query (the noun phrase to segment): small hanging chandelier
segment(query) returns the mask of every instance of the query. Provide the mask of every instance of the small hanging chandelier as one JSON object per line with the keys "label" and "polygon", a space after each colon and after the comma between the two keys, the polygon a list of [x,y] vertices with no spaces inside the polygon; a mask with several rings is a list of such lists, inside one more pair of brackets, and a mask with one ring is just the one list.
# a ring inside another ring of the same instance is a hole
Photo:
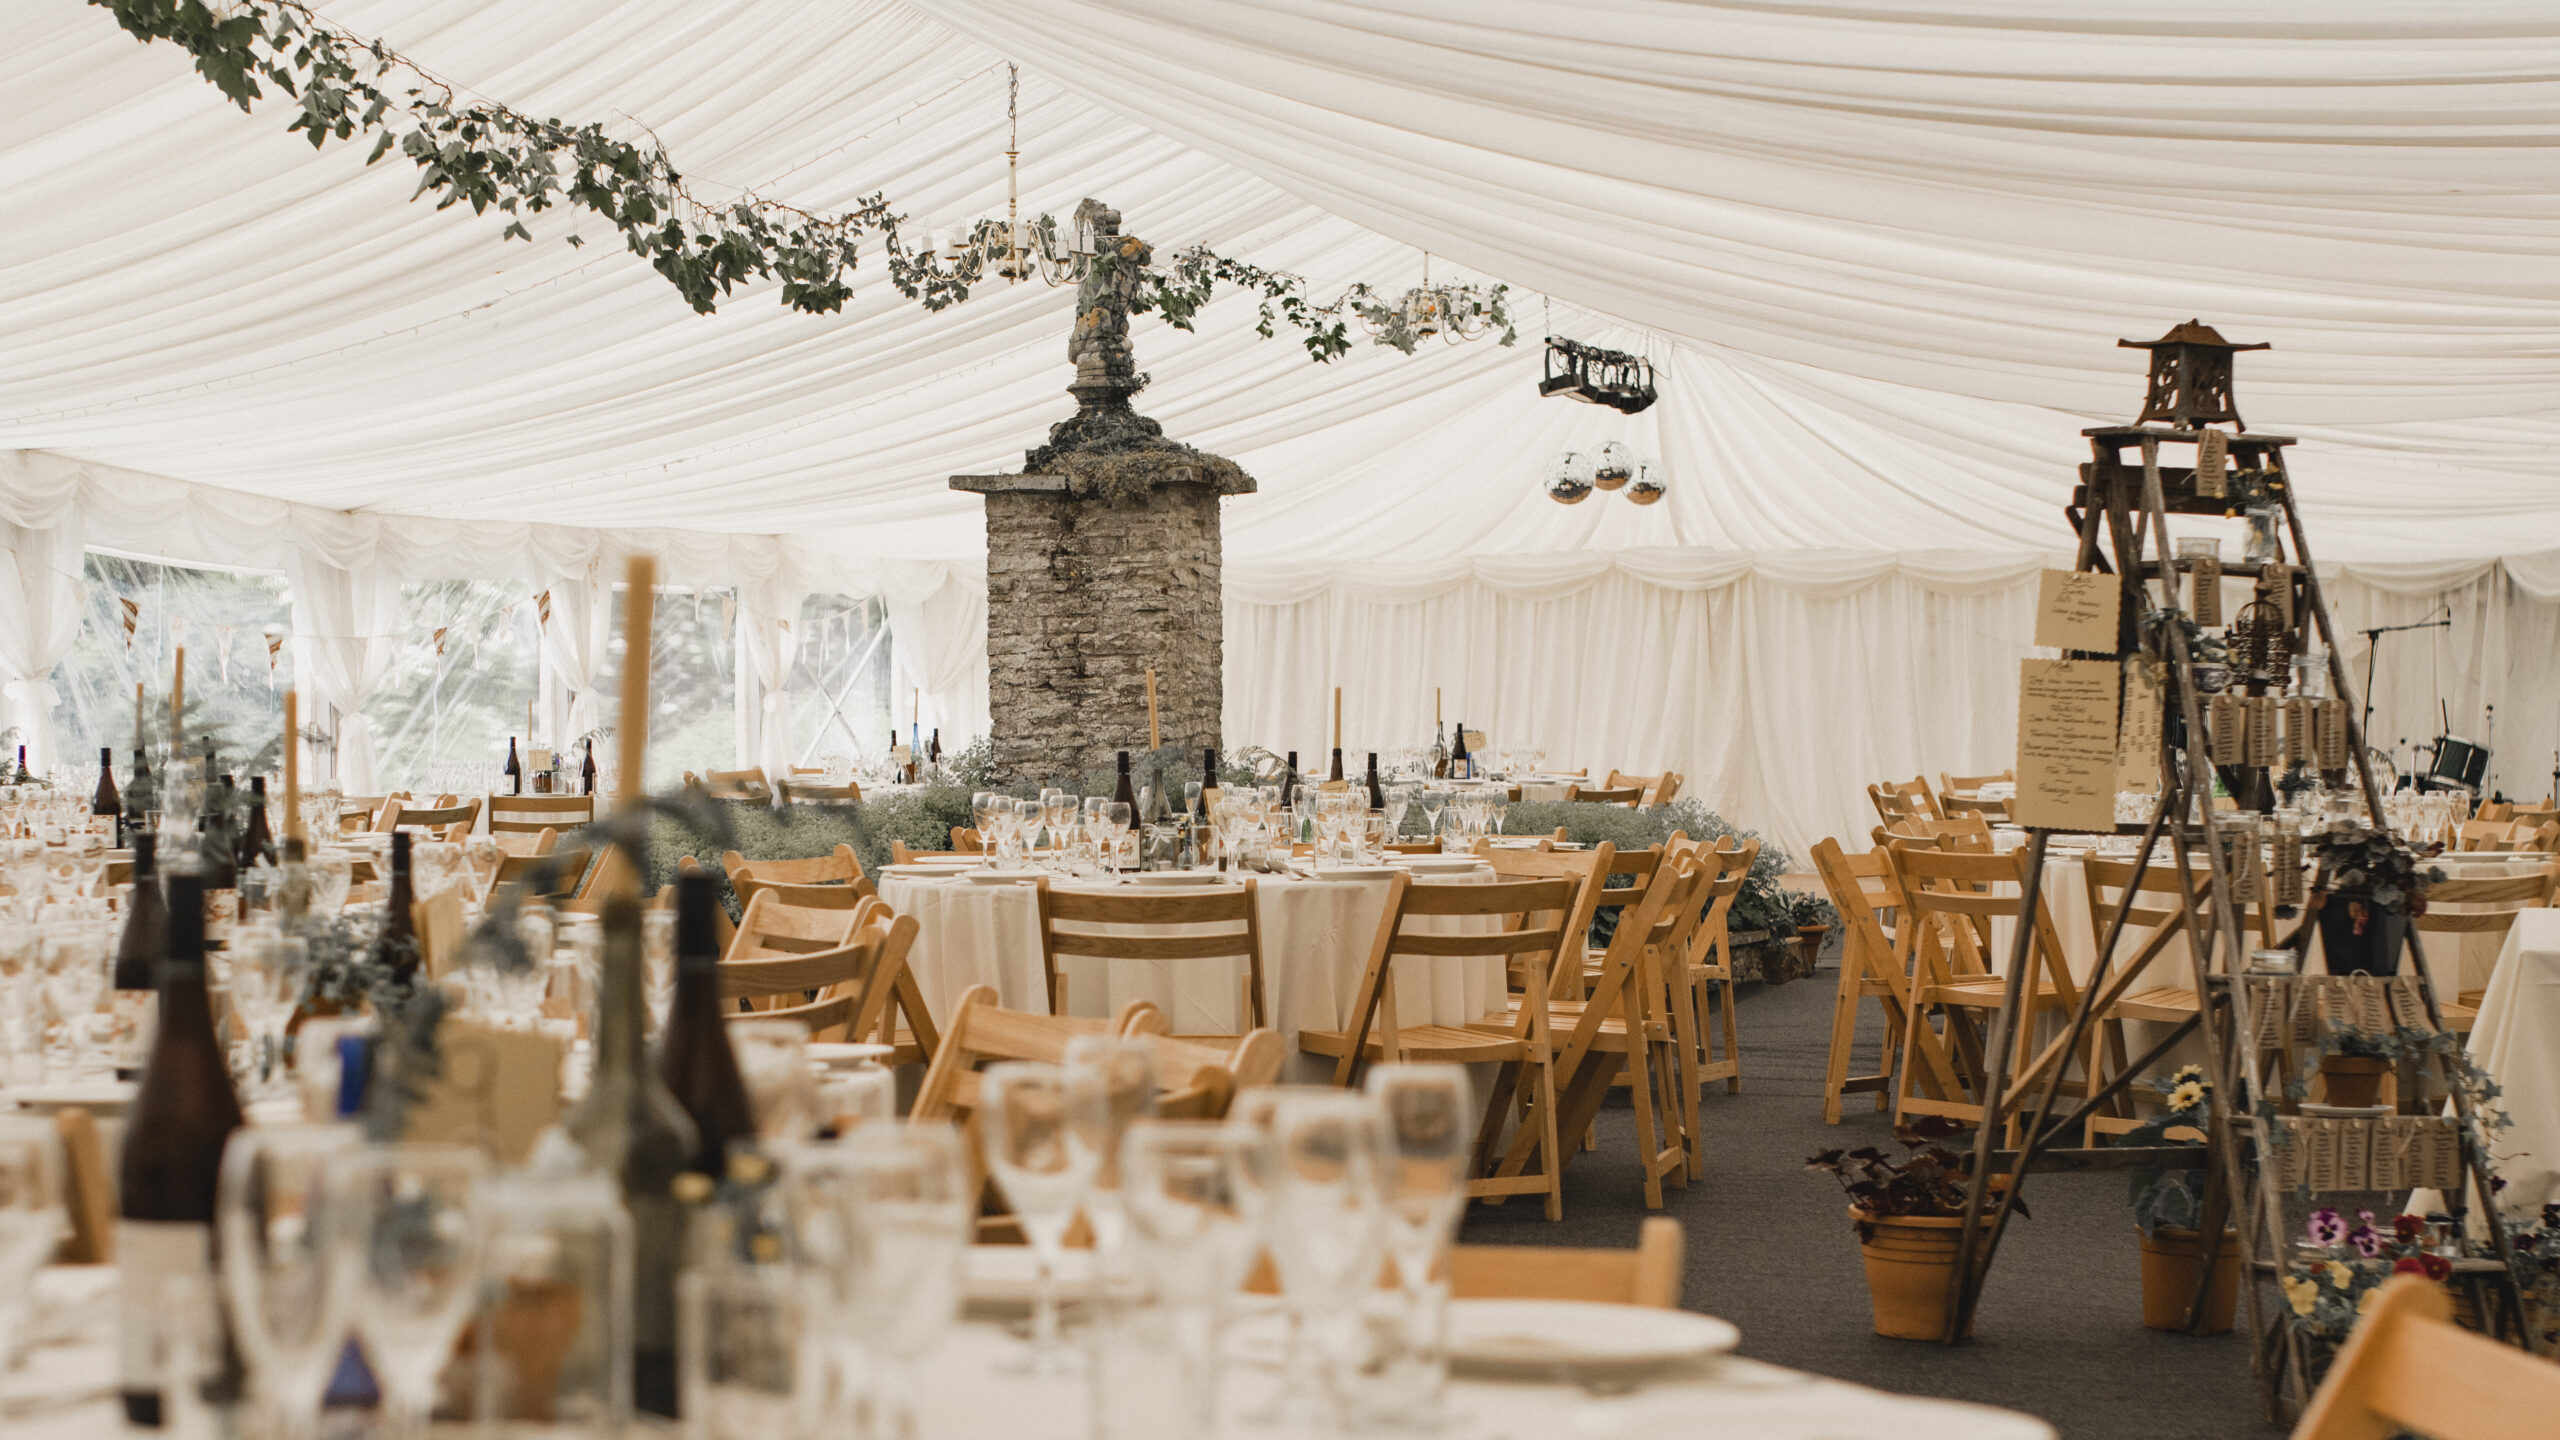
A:
{"label": "small hanging chandelier", "polygon": [[1668,491],[1661,467],[1651,459],[1640,459],[1625,443],[1614,440],[1604,443],[1596,452],[1566,451],[1549,468],[1543,485],[1549,497],[1563,504],[1578,504],[1596,490],[1621,492],[1631,503],[1647,507],[1660,501]]}

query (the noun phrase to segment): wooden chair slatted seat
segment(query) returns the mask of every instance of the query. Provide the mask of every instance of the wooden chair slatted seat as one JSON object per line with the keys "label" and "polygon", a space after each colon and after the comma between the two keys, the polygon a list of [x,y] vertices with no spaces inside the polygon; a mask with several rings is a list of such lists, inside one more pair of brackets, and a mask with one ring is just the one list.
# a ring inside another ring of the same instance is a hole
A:
{"label": "wooden chair slatted seat", "polygon": [[912,916],[889,916],[883,906],[868,917],[869,922],[848,944],[805,954],[721,961],[719,975],[723,1000],[751,1001],[752,1009],[728,1014],[728,1019],[791,1019],[806,1023],[814,1041],[887,1039],[894,1035],[893,1012],[918,924]]}
{"label": "wooden chair slatted seat", "polygon": [[877,898],[877,892],[868,879],[856,880],[850,884],[832,883],[796,884],[762,879],[751,867],[732,879],[732,887],[742,907],[758,894],[773,892],[782,903],[815,909],[856,909],[865,901]]}
{"label": "wooden chair slatted seat", "polygon": [[1639,809],[1643,794],[1642,786],[1586,786],[1577,784],[1569,787],[1567,800],[1580,803],[1615,804]]}
{"label": "wooden chair slatted seat", "polygon": [[1578,1300],[1669,1309],[1678,1308],[1681,1298],[1685,1241],[1681,1222],[1665,1215],[1645,1218],[1635,1249],[1460,1244],[1452,1248],[1449,1263],[1450,1294],[1461,1299],[1545,1299]]}
{"label": "wooden chair slatted seat", "polygon": [[1917,775],[1908,782],[1884,782],[1868,786],[1869,796],[1883,823],[1889,825],[1904,819],[1943,819],[1944,812],[1923,778]]}
{"label": "wooden chair slatted seat", "polygon": [[771,784],[761,767],[731,770],[711,770],[698,777],[687,771],[687,788],[699,789],[707,798],[751,802],[769,802],[773,797]]}
{"label": "wooden chair slatted seat", "polygon": [[750,871],[757,880],[795,885],[848,884],[864,878],[864,869],[850,844],[838,844],[830,853],[820,856],[749,861],[735,849],[723,853],[722,866],[734,888],[741,873]]}
{"label": "wooden chair slatted seat", "polygon": [[487,828],[492,835],[529,834],[548,829],[577,828],[593,823],[595,816],[595,797],[591,795],[493,795],[486,796]]}
{"label": "wooden chair slatted seat", "polygon": [[2384,1440],[2411,1432],[2443,1440],[2526,1440],[2551,1434],[2552,1416],[2560,1411],[2560,1369],[2547,1360],[2452,1324],[2450,1298],[2443,1286],[2417,1276],[2399,1275],[2386,1280],[2346,1341],[2292,1432],[2292,1440]]}
{"label": "wooden chair slatted seat", "polygon": [[[1979,1125],[1982,1113],[1976,1086],[1986,1071],[1983,1050],[1992,1016],[2003,1003],[2006,982],[1990,962],[1991,921],[2004,917],[2031,926],[2024,1008],[2014,1027],[2013,1087],[2040,1084],[2043,1065],[2080,1063],[2080,1080],[2064,1082],[2064,1093],[2085,1093],[2094,1050],[2086,1041],[2077,1057],[2049,1052],[2031,1062],[2038,1020],[2048,1012],[2070,1013],[2078,1004],[2078,990],[2053,924],[2048,896],[2039,894],[2033,917],[2020,917],[2028,850],[1999,855],[1949,851],[1912,843],[1887,848],[1905,904],[1905,918],[1897,928],[1910,1022],[1906,1025],[1894,1114],[1898,1124],[1909,1114],[1933,1114]],[[1946,1026],[1943,1036],[1929,1023],[1934,1015]],[[1963,1083],[1951,1088],[1944,1082],[1952,1073]]]}
{"label": "wooden chair slatted seat", "polygon": [[[1536,1162],[1551,1179],[1559,1173],[1565,1154],[1554,1146],[1554,1136],[1585,1137],[1613,1085],[1624,1075],[1634,1115],[1646,1207],[1662,1209],[1664,1178],[1684,1186],[1690,1176],[1695,1086],[1682,1078],[1696,1074],[1681,1053],[1695,1044],[1675,1009],[1685,936],[1698,917],[1712,870],[1692,850],[1650,852],[1659,863],[1639,902],[1621,914],[1592,992],[1586,1000],[1537,1003],[1524,991],[1507,1013],[1488,1016],[1473,1028],[1518,1033],[1530,1019],[1551,1036],[1559,1025],[1568,1028],[1550,1043],[1553,1098],[1531,1096],[1509,1148],[1493,1168],[1491,1185],[1510,1186],[1537,1179]],[[1507,1108],[1513,1093],[1498,1078],[1494,1099]]]}
{"label": "wooden chair slatted seat", "polygon": [[1053,1013],[1065,1013],[1067,982],[1059,961],[1065,956],[1117,960],[1179,962],[1240,961],[1240,1028],[1226,1037],[1268,1027],[1267,999],[1256,880],[1247,877],[1239,888],[1212,887],[1185,894],[1055,888],[1045,875],[1035,887],[1045,974]]}
{"label": "wooden chair slatted seat", "polygon": [[[1826,838],[1815,845],[1812,856],[1828,897],[1841,917],[1843,947],[1826,1071],[1824,1113],[1825,1123],[1839,1124],[1845,1093],[1874,1092],[1878,1111],[1890,1106],[1896,1058],[1902,1047],[1901,1030],[1907,1022],[1905,995],[1908,985],[1888,916],[1898,920],[1904,908],[1899,886],[1884,846],[1863,854],[1848,854],[1836,840]],[[1884,1013],[1885,1029],[1877,1073],[1851,1075],[1857,1011],[1862,1000],[1877,999]]]}
{"label": "wooden chair slatted seat", "polygon": [[[1555,924],[1534,924],[1534,917],[1570,913],[1573,887],[1564,879],[1459,883],[1418,883],[1407,873],[1391,878],[1387,900],[1353,1003],[1348,1030],[1303,1030],[1297,1038],[1301,1052],[1335,1059],[1334,1083],[1354,1086],[1370,1063],[1380,1061],[1491,1063],[1499,1067],[1478,1137],[1476,1170],[1469,1182],[1470,1196],[1543,1193],[1549,1220],[1562,1218],[1561,1156],[1556,1147],[1554,1077],[1548,1018],[1548,972],[1568,949],[1566,933]],[[1401,1025],[1396,1015],[1394,962],[1396,956],[1499,959],[1507,969],[1516,958],[1529,966],[1517,1014],[1499,1026]],[[1527,1147],[1546,1161],[1541,1173],[1494,1176],[1486,1173],[1515,1091],[1531,1095],[1529,1123],[1547,1127]],[[1492,927],[1459,933],[1425,933],[1422,924],[1452,922]]]}
{"label": "wooden chair slatted seat", "polygon": [[481,803],[477,797],[470,800],[427,807],[410,806],[405,802],[396,802],[397,808],[386,805],[391,815],[390,823],[379,827],[384,830],[408,830],[425,833],[438,840],[458,841],[470,833],[478,817]]}
{"label": "wooden chair slatted seat", "polygon": [[[1572,902],[1566,913],[1555,918],[1563,935],[1588,937],[1600,903],[1605,878],[1613,869],[1618,854],[1612,842],[1603,841],[1587,851],[1560,851],[1553,848],[1553,840],[1543,839],[1535,849],[1496,847],[1481,838],[1474,849],[1502,880],[1565,879],[1573,885]],[[1555,999],[1579,999],[1584,990],[1583,966],[1551,967],[1564,971],[1551,982],[1549,993]],[[1515,962],[1511,988],[1519,989],[1527,961]]]}
{"label": "wooden chair slatted seat", "polygon": [[[2426,913],[2410,918],[2411,928],[2425,933],[2458,935],[2495,934],[2503,938],[2523,910],[2549,908],[2560,898],[2560,861],[2554,861],[2525,876],[2451,879],[2428,886]],[[2446,1030],[2465,1034],[2475,1027],[2485,991],[2461,991],[2449,1000],[2439,999],[2439,1012]],[[2456,905],[2470,907],[2459,911],[2449,908]]]}

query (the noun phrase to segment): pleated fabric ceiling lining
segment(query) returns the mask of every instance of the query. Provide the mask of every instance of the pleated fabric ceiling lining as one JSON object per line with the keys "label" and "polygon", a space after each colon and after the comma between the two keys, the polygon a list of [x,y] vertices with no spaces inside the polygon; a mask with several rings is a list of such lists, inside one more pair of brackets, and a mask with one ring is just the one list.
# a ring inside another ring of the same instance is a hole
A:
{"label": "pleated fabric ceiling lining", "polygon": [[[1581,550],[2049,552],[2084,425],[2134,413],[2141,355],[2112,348],[2194,315],[2275,350],[2241,359],[2240,404],[2254,426],[2304,435],[2297,462],[2323,559],[2477,559],[2560,547],[2560,199],[2560,12],[2545,4],[2155,3],[2136,8],[1993,0],[1901,6],[1436,0],[1385,10],[1324,0],[880,0],[630,1],[350,0],[324,10],[484,97],[660,136],[692,180],[826,209],[880,189],[922,229],[1003,213],[1004,59],[1022,64],[1025,209],[1060,214],[1099,195],[1160,250],[1198,242],[1315,280],[1399,286],[1455,268],[1554,296],[1557,330],[1654,358],[1664,400],[1638,418],[1535,398],[1540,299],[1518,294],[1525,343],[1375,351],[1316,367],[1230,295],[1187,334],[1139,321],[1144,407],[1178,437],[1240,460],[1263,492],[1228,506],[1228,555],[1239,584],[1276,584],[1307,567]],[[63,0],[0,0],[0,443],[319,507],[492,525],[652,526],[780,536],[828,557],[967,560],[980,550],[976,504],[942,479],[1007,467],[1065,411],[1067,292],[998,285],[940,315],[897,298],[875,258],[844,315],[806,318],[750,292],[703,319],[598,226],[573,250],[574,215],[536,217],[536,245],[501,244],[496,220],[404,203],[415,175],[230,109],[173,48],[136,45],[101,10]],[[1667,503],[1552,505],[1535,483],[1553,453],[1614,437],[1664,462]]]}

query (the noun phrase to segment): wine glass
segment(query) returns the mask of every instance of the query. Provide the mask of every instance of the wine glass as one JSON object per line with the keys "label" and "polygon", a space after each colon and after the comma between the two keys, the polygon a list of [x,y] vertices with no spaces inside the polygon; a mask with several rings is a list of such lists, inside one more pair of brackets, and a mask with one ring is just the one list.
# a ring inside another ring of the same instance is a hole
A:
{"label": "wine glass", "polygon": [[40,927],[38,938],[38,966],[45,998],[62,1025],[62,1063],[68,1073],[85,1069],[91,1062],[92,1017],[110,985],[107,947],[102,929],[85,924],[57,922]]}
{"label": "wine glass", "polygon": [[664,1029],[676,982],[676,958],[674,952],[676,916],[672,910],[649,910],[642,913],[643,996],[651,1034],[661,1033]]}
{"label": "wine glass", "polygon": [[62,1205],[63,1171],[59,1142],[49,1117],[0,1115],[0,1373],[11,1363],[18,1328],[24,1323],[32,1277],[51,1256],[66,1226]]}
{"label": "wine glass", "polygon": [[1071,1372],[1077,1357],[1060,1344],[1056,1271],[1067,1229],[1091,1184],[1096,1156],[1070,1139],[1068,1076],[1063,1066],[1019,1061],[990,1065],[981,1079],[981,1133],[987,1166],[1031,1247],[1037,1266],[1029,1352],[1021,1363],[1042,1374]]}
{"label": "wine glass", "polygon": [[1182,1352],[1191,1434],[1214,1435],[1218,1365],[1225,1322],[1257,1252],[1252,1178],[1261,1134],[1245,1126],[1215,1121],[1140,1119],[1129,1125],[1120,1153],[1121,1183],[1133,1247],[1153,1295],[1171,1319],[1170,1336]]}
{"label": "wine glass", "polygon": [[344,1206],[343,1243],[352,1248],[356,1325],[380,1381],[393,1440],[423,1438],[438,1379],[474,1301],[482,1237],[479,1193],[486,1162],[479,1150],[445,1145],[387,1145],[350,1152],[335,1167],[338,1183],[331,1204]]}
{"label": "wine glass", "polygon": [[840,1191],[845,1207],[846,1269],[841,1289],[849,1334],[867,1336],[874,1360],[874,1423],[878,1433],[901,1440],[914,1434],[911,1375],[917,1360],[938,1341],[959,1312],[961,1264],[971,1233],[971,1199],[958,1131],[950,1126],[870,1126],[841,1143]]}
{"label": "wine glass", "polygon": [[1120,1202],[1119,1152],[1123,1136],[1134,1121],[1154,1115],[1156,1096],[1152,1046],[1140,1036],[1083,1035],[1071,1039],[1064,1053],[1069,1145],[1077,1150],[1094,1177],[1083,1208],[1095,1235],[1097,1253],[1106,1259],[1116,1256],[1125,1237],[1126,1217]]}
{"label": "wine glass", "polygon": [[[1271,1112],[1270,1218],[1264,1233],[1282,1286],[1283,1299],[1303,1336],[1313,1339],[1355,1322],[1383,1258],[1386,1217],[1383,1179],[1387,1164],[1386,1122],[1380,1102],[1368,1095],[1339,1093],[1324,1095],[1294,1094],[1279,1101]],[[1329,1366],[1322,1392],[1332,1406],[1332,1428],[1339,1430],[1343,1395],[1338,1375]],[[1301,1358],[1309,1350],[1337,1354],[1347,1346],[1319,1344],[1298,1346]],[[1317,1388],[1292,1382],[1291,1393],[1313,1396]]]}
{"label": "wine glass", "polygon": [[1110,847],[1114,858],[1112,863],[1119,868],[1133,868],[1129,854],[1130,838],[1135,818],[1133,808],[1128,802],[1115,800],[1107,803],[1103,812],[1104,822],[1110,833]]}
{"label": "wine glass", "polygon": [[299,1001],[309,968],[308,942],[301,936],[285,936],[268,928],[235,944],[230,974],[231,1000],[248,1033],[249,1061],[253,1097],[262,1098],[287,1084],[282,1061],[284,1032]]}
{"label": "wine glass", "polygon": [[298,1440],[313,1433],[324,1391],[343,1349],[351,1318],[353,1268],[347,1247],[335,1243],[328,1168],[354,1149],[351,1127],[332,1125],[264,1125],[239,1130],[225,1148],[218,1184],[221,1286],[231,1317],[232,1332],[248,1366],[257,1400],[276,1436]]}
{"label": "wine glass", "polygon": [[778,1144],[806,1140],[816,1132],[818,1118],[815,1085],[808,1054],[810,1032],[806,1023],[795,1019],[759,1018],[728,1022],[727,1033],[757,1124],[760,1139]]}
{"label": "wine glass", "polygon": [[1404,1340],[1398,1355],[1408,1363],[1386,1367],[1407,1381],[1411,1391],[1393,1398],[1406,1418],[1423,1418],[1436,1411],[1445,1388],[1446,1360],[1439,1342],[1448,1287],[1433,1277],[1455,1235],[1464,1208],[1473,1154],[1472,1090],[1466,1070],[1461,1065],[1397,1063],[1371,1067],[1364,1088],[1381,1104],[1385,1123],[1385,1195],[1387,1248],[1395,1262],[1403,1308]]}

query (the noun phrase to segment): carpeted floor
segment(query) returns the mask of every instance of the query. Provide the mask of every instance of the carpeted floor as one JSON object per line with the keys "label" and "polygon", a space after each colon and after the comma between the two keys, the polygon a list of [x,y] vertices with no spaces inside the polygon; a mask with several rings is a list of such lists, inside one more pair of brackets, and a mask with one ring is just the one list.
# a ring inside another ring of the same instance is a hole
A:
{"label": "carpeted floor", "polygon": [[[1853,1096],[1839,1127],[1822,1124],[1820,1094],[1836,971],[1747,995],[1742,1003],[1743,1094],[1711,1085],[1702,1116],[1710,1156],[1705,1181],[1668,1194],[1667,1212],[1683,1221],[1689,1241],[1685,1304],[1730,1319],[1742,1329],[1745,1355],[1895,1391],[1946,1396],[2015,1408],[2045,1418],[2068,1440],[2262,1440],[2282,1433],[2265,1423],[2243,1340],[2236,1334],[2202,1339],[2150,1331],[2140,1325],[2138,1253],[2121,1174],[2036,1175],[2025,1194],[2035,1218],[2010,1225],[1978,1313],[1975,1341],[1960,1348],[1874,1336],[1859,1253],[1834,1179],[1802,1169],[1804,1157],[1830,1145],[1891,1144],[1889,1124],[1866,1096]],[[1632,1158],[1632,1113],[1616,1105],[1602,1114],[1601,1147],[1568,1165],[1565,1221],[1550,1226],[1533,1200],[1473,1209],[1462,1237],[1472,1243],[1632,1246],[1645,1210]],[[1859,1054],[1873,1056],[1876,1025],[1869,1024]]]}

